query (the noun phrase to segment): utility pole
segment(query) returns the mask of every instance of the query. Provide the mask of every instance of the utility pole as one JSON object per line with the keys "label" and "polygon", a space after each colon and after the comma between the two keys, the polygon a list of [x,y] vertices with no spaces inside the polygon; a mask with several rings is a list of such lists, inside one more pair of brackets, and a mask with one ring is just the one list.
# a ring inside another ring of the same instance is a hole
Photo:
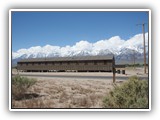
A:
{"label": "utility pole", "polygon": [[138,25],[142,25],[142,30],[143,36],[143,40],[144,52],[144,72],[146,75],[146,53],[145,40],[145,23],[141,23],[143,24],[136,24]]}
{"label": "utility pole", "polygon": [[133,65],[135,71],[135,50],[133,50]]}
{"label": "utility pole", "polygon": [[145,25],[144,22],[142,25],[143,37],[144,50],[144,72],[146,75],[146,53],[145,40],[145,27],[144,29]]}

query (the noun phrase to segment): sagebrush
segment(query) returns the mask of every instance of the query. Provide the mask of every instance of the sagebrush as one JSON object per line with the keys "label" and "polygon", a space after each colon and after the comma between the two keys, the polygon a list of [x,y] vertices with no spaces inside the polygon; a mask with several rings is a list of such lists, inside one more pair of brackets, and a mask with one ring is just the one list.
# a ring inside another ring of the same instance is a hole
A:
{"label": "sagebrush", "polygon": [[129,78],[129,81],[126,82],[120,86],[115,86],[114,90],[111,91],[107,97],[105,97],[103,101],[105,109],[106,108],[147,108],[149,107],[148,104],[149,103],[148,98],[149,98],[148,95],[149,90],[148,85],[148,81],[146,80],[139,80],[139,78],[135,76]]}
{"label": "sagebrush", "polygon": [[30,87],[36,83],[36,79],[30,79],[26,77],[22,77],[18,75],[17,75],[13,77],[12,78],[12,83],[11,81],[12,85],[12,98],[18,100],[23,99],[25,93]]}

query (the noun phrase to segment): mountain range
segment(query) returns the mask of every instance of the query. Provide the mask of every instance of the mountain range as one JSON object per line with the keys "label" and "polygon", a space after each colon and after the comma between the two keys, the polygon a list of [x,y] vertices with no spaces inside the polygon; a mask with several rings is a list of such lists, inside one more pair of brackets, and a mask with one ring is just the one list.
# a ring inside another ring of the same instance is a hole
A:
{"label": "mountain range", "polygon": [[[86,56],[105,55],[114,54],[115,58],[117,64],[132,64],[135,58],[136,63],[143,63],[143,56],[144,58],[143,51],[143,38],[142,34],[138,34],[126,40],[121,39],[119,36],[115,36],[109,39],[101,40],[98,41],[94,43],[91,43],[85,40],[82,40],[76,43],[75,45],[71,46],[68,45],[64,47],[57,46],[51,45],[46,45],[42,47],[41,46],[37,46],[31,47],[27,49],[20,49],[17,51],[16,52],[12,51],[12,64],[13,66],[17,64],[17,60],[18,61],[22,59],[33,58],[56,57],[63,57],[82,56]],[[145,33],[146,42],[145,47],[146,45],[146,56],[148,59],[148,33]]]}

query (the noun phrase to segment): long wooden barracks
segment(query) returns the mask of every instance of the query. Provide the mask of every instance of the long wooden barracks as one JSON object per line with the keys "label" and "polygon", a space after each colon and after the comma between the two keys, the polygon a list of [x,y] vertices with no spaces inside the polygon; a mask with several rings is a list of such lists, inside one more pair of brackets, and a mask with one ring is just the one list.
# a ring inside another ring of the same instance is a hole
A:
{"label": "long wooden barracks", "polygon": [[113,55],[110,55],[106,56],[90,56],[72,57],[63,57],[45,58],[39,58],[25,59],[21,60],[17,63],[17,67],[18,71],[27,72],[63,72],[71,71],[82,72],[100,72],[98,71],[105,72],[112,72],[113,70],[113,66],[115,66],[115,60]]}

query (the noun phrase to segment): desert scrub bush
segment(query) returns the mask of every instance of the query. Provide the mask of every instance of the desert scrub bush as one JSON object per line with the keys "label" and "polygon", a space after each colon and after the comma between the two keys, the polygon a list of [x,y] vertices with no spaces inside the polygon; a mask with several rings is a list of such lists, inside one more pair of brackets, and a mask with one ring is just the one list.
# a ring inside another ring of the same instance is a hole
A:
{"label": "desert scrub bush", "polygon": [[19,100],[24,98],[25,93],[28,89],[30,87],[36,83],[36,80],[34,79],[30,79],[26,77],[22,77],[18,75],[12,77],[12,83],[11,81],[12,85],[12,98],[16,100]]}
{"label": "desert scrub bush", "polygon": [[139,78],[135,76],[131,76],[128,81],[124,83],[120,86],[115,86],[114,90],[110,92],[108,96],[104,98],[103,103],[105,108],[148,108],[148,81],[146,80],[139,80]]}

